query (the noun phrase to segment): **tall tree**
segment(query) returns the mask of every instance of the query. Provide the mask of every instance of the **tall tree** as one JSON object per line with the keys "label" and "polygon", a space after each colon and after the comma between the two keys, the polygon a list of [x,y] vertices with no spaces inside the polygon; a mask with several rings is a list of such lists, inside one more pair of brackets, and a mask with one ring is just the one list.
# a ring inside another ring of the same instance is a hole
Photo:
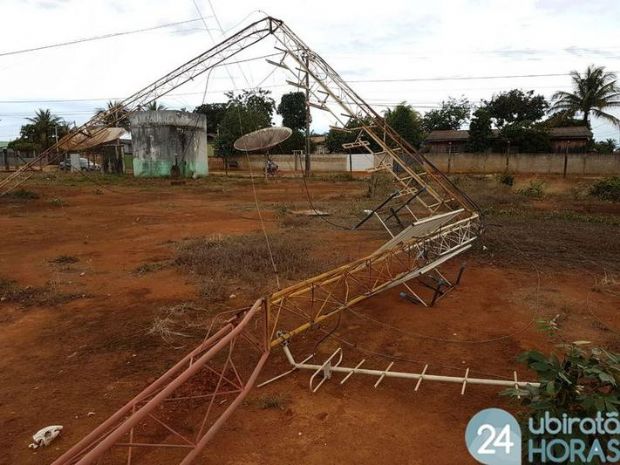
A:
{"label": "tall tree", "polygon": [[153,100],[153,101],[146,105],[145,110],[150,111],[162,111],[168,109],[165,105],[158,103],[157,100]]}
{"label": "tall tree", "polygon": [[583,122],[581,120],[574,118],[574,114],[564,111],[559,111],[552,114],[541,123],[541,126],[548,128],[564,127],[568,127],[583,126]]}
{"label": "tall tree", "polygon": [[592,148],[596,151],[600,153],[610,154],[614,152],[617,147],[617,142],[613,139],[609,138],[604,141],[598,141],[594,143]]}
{"label": "tall tree", "polygon": [[550,152],[552,149],[549,135],[546,129],[535,126],[524,125],[520,123],[505,125],[500,131],[500,137],[495,141],[494,146],[496,150],[501,151],[512,149],[525,153]]}
{"label": "tall tree", "polygon": [[33,117],[26,118],[30,123],[22,125],[19,138],[11,143],[10,147],[19,150],[27,150],[42,151],[53,145],[56,141],[56,134],[60,140],[68,131],[67,123],[61,118],[53,113],[48,109],[39,109]]}
{"label": "tall tree", "polygon": [[566,112],[572,115],[579,112],[582,116],[583,124],[589,127],[591,115],[608,121],[615,125],[620,125],[620,119],[604,110],[620,107],[620,88],[617,83],[616,75],[612,72],[606,71],[603,66],[589,65],[583,74],[576,71],[570,73],[573,85],[573,92],[559,91],[552,96],[553,104],[550,110]]}
{"label": "tall tree", "polygon": [[235,94],[234,92],[228,92],[224,95],[229,99],[227,103],[227,109],[232,106],[243,107],[261,116],[266,121],[265,126],[270,125],[272,116],[275,110],[275,102],[270,95],[270,91],[259,88],[257,89],[245,90],[239,94]]}
{"label": "tall tree", "polygon": [[114,127],[121,127],[129,131],[129,123],[128,112],[124,107],[120,101],[108,101],[106,107],[106,108],[97,108],[95,115],[99,117],[102,123],[107,126]]}
{"label": "tall tree", "polygon": [[470,152],[483,152],[490,148],[491,144],[492,131],[491,126],[491,117],[488,110],[484,107],[481,107],[474,111],[470,124],[469,131],[469,139],[466,146],[466,150]]}
{"label": "tall tree", "polygon": [[[346,143],[350,143],[355,141],[360,133],[360,131],[353,129],[366,125],[372,125],[372,119],[367,117],[363,118],[353,118],[349,120],[344,129],[331,128],[327,134],[325,144],[329,153],[334,153],[343,152],[344,148],[341,146]],[[373,151],[381,151],[380,147],[373,140],[369,140],[370,143],[370,149]],[[365,136],[364,140],[368,140]]]}
{"label": "tall tree", "polygon": [[200,113],[205,115],[207,120],[207,128],[208,132],[212,133],[216,133],[224,116],[226,112],[227,107],[227,103],[206,103],[198,106],[194,109],[194,113]]}
{"label": "tall tree", "polygon": [[[275,154],[291,154],[295,150],[304,150],[305,146],[305,134],[298,130],[293,130],[291,136],[287,139],[281,143],[274,147],[270,149],[270,153]],[[311,151],[313,145],[311,141]]]}
{"label": "tall tree", "polygon": [[282,125],[288,127],[295,131],[304,129],[306,124],[306,115],[305,94],[302,92],[293,92],[282,95],[281,100],[277,108],[277,113],[282,116]]}
{"label": "tall tree", "polygon": [[408,142],[415,147],[419,147],[424,138],[424,134],[422,120],[418,112],[405,102],[403,102],[392,109],[387,109],[384,115],[387,123],[402,137]]}
{"label": "tall tree", "polygon": [[253,131],[259,129],[271,126],[271,121],[273,113],[275,109],[275,102],[270,96],[270,92],[262,89],[251,90],[251,91],[246,90],[236,96],[232,91],[226,94],[229,100],[226,105],[226,110],[219,125],[219,132],[216,143],[219,154],[225,156],[234,152],[234,141],[242,135]]}
{"label": "tall tree", "polygon": [[434,130],[458,130],[469,119],[471,111],[471,105],[468,99],[464,97],[457,99],[450,97],[447,101],[442,101],[441,108],[431,110],[424,115],[423,119],[423,123],[425,131],[430,132]]}
{"label": "tall tree", "polygon": [[486,108],[496,127],[500,129],[507,124],[513,124],[517,123],[523,126],[529,126],[533,124],[544,116],[549,105],[543,95],[535,95],[533,90],[525,92],[519,89],[513,89],[494,96],[490,101],[484,101],[482,105]]}

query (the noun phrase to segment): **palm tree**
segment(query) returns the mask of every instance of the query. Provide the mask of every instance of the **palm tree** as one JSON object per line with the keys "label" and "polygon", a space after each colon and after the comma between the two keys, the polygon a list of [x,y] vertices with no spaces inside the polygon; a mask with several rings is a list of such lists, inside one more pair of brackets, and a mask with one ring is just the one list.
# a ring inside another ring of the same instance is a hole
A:
{"label": "palm tree", "polygon": [[109,127],[121,127],[129,131],[129,125],[128,112],[122,103],[118,101],[107,101],[107,108],[98,108],[96,111],[96,116],[98,116],[102,124]]}
{"label": "palm tree", "polygon": [[55,115],[48,109],[40,109],[35,113],[35,117],[25,118],[31,123],[22,127],[22,138],[27,138],[43,151],[55,142],[54,137],[56,133],[61,137],[66,130],[66,123],[59,116]]}
{"label": "palm tree", "polygon": [[157,100],[154,100],[145,106],[145,110],[150,111],[162,111],[167,109],[167,107],[166,106],[162,104],[158,104]]}
{"label": "palm tree", "polygon": [[582,75],[576,71],[571,71],[570,75],[573,82],[574,92],[558,91],[552,97],[553,103],[551,110],[573,115],[578,112],[582,114],[583,123],[590,128],[590,115],[604,119],[620,127],[620,119],[604,110],[610,108],[620,107],[620,88],[616,81],[616,75],[612,72],[605,71],[603,66],[590,65]]}

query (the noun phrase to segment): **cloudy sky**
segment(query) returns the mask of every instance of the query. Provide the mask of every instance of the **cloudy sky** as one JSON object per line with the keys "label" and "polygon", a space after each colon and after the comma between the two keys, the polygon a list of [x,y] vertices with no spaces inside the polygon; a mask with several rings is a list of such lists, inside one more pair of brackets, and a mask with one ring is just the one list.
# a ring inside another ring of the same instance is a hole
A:
{"label": "cloudy sky", "polygon": [[[123,99],[211,46],[223,37],[219,27],[229,33],[266,13],[284,20],[297,34],[339,72],[359,94],[380,111],[405,99],[422,113],[439,105],[443,99],[464,95],[474,102],[510,88],[532,89],[549,97],[557,90],[570,90],[569,70],[583,70],[588,64],[605,65],[609,70],[620,72],[620,2],[616,0],[540,0],[448,1],[386,0],[382,2],[347,1],[211,0],[220,24],[213,16],[209,0],[195,0],[205,19],[202,23],[193,0],[0,0],[0,141],[16,137],[25,118],[39,108],[49,108],[68,121],[81,124],[110,99]],[[261,60],[214,71],[207,82],[203,77],[162,100],[168,108],[191,108],[200,103],[206,85],[208,102],[222,101],[225,90],[261,84],[271,90],[276,100],[287,89],[283,77]],[[20,54],[5,53],[110,33],[143,29],[190,20],[194,22],[114,38]],[[619,138],[619,130],[599,120],[592,121],[596,139]],[[324,131],[331,122],[328,116],[314,115],[314,130]],[[247,58],[267,53],[271,44],[247,52]],[[519,77],[499,77],[543,74],[556,76]]]}

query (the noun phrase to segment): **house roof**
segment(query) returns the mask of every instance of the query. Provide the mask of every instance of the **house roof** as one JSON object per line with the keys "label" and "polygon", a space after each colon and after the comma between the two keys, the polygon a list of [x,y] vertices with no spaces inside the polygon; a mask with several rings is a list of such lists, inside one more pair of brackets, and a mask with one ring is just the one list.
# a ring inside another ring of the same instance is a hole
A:
{"label": "house roof", "polygon": [[590,138],[592,137],[592,133],[590,129],[586,126],[575,126],[571,127],[558,127],[549,129],[549,134],[551,138],[581,138],[585,137]]}
{"label": "house roof", "polygon": [[468,141],[469,137],[469,131],[465,130],[436,130],[430,132],[426,138],[427,143],[428,142]]}
{"label": "house roof", "polygon": [[[430,132],[425,141],[428,142],[466,142],[469,138],[469,130],[437,130]],[[549,135],[551,139],[584,138],[592,138],[592,133],[588,127],[584,126],[575,126],[573,127],[560,127],[548,129]],[[496,138],[499,137],[499,129],[492,129],[492,138]]]}
{"label": "house roof", "polygon": [[98,146],[122,138],[127,131],[123,128],[109,127],[111,128],[103,128],[94,131],[92,136],[84,133],[79,133],[65,136],[59,143],[59,149],[65,151],[77,151],[84,150]]}

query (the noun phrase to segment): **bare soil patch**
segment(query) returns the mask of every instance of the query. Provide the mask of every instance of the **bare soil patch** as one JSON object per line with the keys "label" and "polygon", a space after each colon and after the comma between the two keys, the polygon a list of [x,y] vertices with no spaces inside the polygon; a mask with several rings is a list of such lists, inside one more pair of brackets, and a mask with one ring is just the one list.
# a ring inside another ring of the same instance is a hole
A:
{"label": "bare soil patch", "polygon": [[[168,181],[105,177],[88,180],[81,176],[46,174],[26,186],[40,198],[0,200],[0,223],[3,233],[0,273],[6,279],[2,293],[31,288],[43,289],[53,281],[62,292],[81,297],[60,302],[33,299],[26,312],[18,297],[0,301],[0,409],[2,464],[38,464],[51,462],[175,362],[196,343],[213,313],[251,304],[273,280],[249,179],[214,177],[172,187]],[[372,298],[344,315],[338,325],[331,320],[295,341],[293,351],[301,359],[330,331],[331,336],[318,346],[319,359],[342,345],[347,365],[366,357],[368,366],[384,369],[392,359],[400,370],[419,370],[427,363],[433,372],[462,375],[468,366],[472,373],[511,377],[516,355],[526,349],[551,350],[557,342],[581,339],[617,350],[619,297],[616,285],[619,269],[618,204],[574,194],[575,185],[589,186],[595,180],[546,178],[544,195],[538,199],[517,192],[531,180],[518,178],[511,189],[492,178],[460,178],[459,183],[480,202],[488,225],[480,249],[449,264],[446,275],[453,278],[464,260],[468,262],[461,286],[430,310],[401,300],[398,288]],[[257,389],[217,435],[203,463],[289,464],[293,449],[305,464],[471,463],[464,446],[463,431],[470,416],[485,406],[517,408],[492,388],[470,387],[462,398],[458,387],[426,384],[416,394],[411,383],[389,380],[374,390],[371,380],[355,376],[342,387],[335,379],[314,395],[307,391],[308,374],[296,373],[263,389]],[[283,280],[294,280],[369,253],[386,239],[378,224],[368,224],[363,231],[344,230],[317,217],[294,217],[288,210],[310,209],[301,179],[257,180],[257,194]],[[365,180],[308,180],[309,192],[316,208],[332,213],[330,221],[349,227],[362,215],[361,208],[381,201],[369,196]],[[51,447],[34,452],[26,447],[35,431],[49,424],[64,424],[63,434]],[[262,380],[288,369],[281,353],[274,352]],[[204,279],[214,276],[223,281],[227,291],[220,296],[203,293]],[[551,334],[539,323],[555,319],[558,327]],[[54,263],[60,256],[76,257],[77,263]],[[59,207],[50,200],[63,199]]]}

